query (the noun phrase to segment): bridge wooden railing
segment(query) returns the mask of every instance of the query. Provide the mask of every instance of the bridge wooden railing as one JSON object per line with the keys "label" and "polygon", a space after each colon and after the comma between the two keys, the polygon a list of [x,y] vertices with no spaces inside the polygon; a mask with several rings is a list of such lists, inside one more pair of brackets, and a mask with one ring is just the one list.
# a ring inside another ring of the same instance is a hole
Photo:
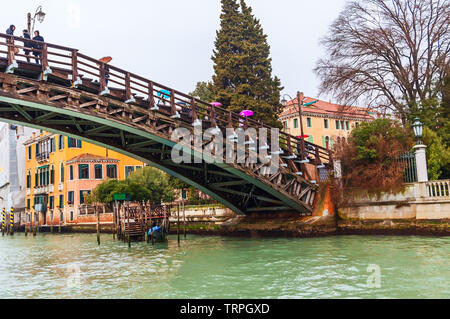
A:
{"label": "bridge wooden railing", "polygon": [[[14,69],[16,63],[27,63],[34,66],[45,74],[52,74],[71,81],[74,87],[81,87],[102,95],[107,95],[140,107],[165,114],[183,121],[193,123],[197,120],[202,120],[209,123],[211,127],[219,127],[222,131],[226,128],[267,128],[269,140],[271,127],[263,123],[227,110],[221,107],[214,106],[201,100],[135,74],[121,69],[85,55],[75,49],[48,43],[39,42],[0,33],[0,60],[5,53],[8,67]],[[284,132],[280,131],[280,145],[285,158],[301,160],[317,165],[324,164],[330,167],[332,162],[331,151],[325,148]],[[40,49],[25,47],[25,43],[40,47]],[[29,55],[25,55],[25,50],[29,50]],[[37,52],[37,56],[32,55]],[[40,64],[32,63],[36,61]]]}

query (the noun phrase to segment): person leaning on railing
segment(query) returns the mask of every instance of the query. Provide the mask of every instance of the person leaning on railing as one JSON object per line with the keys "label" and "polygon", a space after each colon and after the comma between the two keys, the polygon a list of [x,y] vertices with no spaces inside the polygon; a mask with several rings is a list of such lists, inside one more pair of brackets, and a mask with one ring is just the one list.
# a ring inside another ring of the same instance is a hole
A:
{"label": "person leaning on railing", "polygon": [[[24,29],[23,32],[23,38],[26,39],[31,40],[30,34],[29,34],[27,29]],[[24,48],[33,48],[33,44],[29,41],[24,40]],[[31,50],[24,49],[24,52],[27,57],[27,62],[30,62],[29,53],[30,55]]]}
{"label": "person leaning on railing", "polygon": [[[33,51],[33,54],[36,58],[36,64],[40,64],[40,59],[42,55],[42,45],[37,43],[34,43],[33,46],[34,49],[38,51]],[[35,37],[32,39],[35,41],[44,42],[44,38],[41,36],[39,31],[35,31],[34,33]]]}

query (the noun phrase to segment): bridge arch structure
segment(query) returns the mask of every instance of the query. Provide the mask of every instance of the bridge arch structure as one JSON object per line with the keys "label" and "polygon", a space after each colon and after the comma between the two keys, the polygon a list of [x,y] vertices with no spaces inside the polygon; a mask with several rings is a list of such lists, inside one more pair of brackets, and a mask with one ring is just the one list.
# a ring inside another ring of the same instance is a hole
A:
{"label": "bridge arch structure", "polygon": [[202,159],[199,163],[177,164],[171,158],[172,149],[178,143],[172,137],[173,130],[183,127],[192,133],[200,121],[203,130],[211,128],[224,132],[228,128],[271,128],[262,123],[246,118],[130,72],[126,71],[85,55],[74,49],[48,43],[40,43],[41,49],[30,49],[40,54],[35,58],[25,54],[24,39],[0,33],[0,121],[23,125],[73,137],[111,149],[141,160],[182,180],[204,192],[239,214],[258,213],[280,211],[296,211],[304,216],[312,213],[318,186],[319,172],[330,172],[332,165],[331,154],[329,150],[283,132],[279,136],[280,150],[271,150],[267,141],[254,142],[261,148],[266,148],[268,153],[279,155],[279,169],[267,175],[270,163],[257,162],[229,163],[210,162],[202,158],[201,149],[189,147],[192,156]]}

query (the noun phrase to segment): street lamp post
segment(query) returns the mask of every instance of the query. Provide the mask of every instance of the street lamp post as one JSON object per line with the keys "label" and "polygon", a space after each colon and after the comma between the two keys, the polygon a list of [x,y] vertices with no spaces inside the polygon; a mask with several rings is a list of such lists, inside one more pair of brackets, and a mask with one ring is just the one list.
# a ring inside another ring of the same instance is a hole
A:
{"label": "street lamp post", "polygon": [[[302,112],[303,100],[301,97],[302,94],[299,92],[297,92],[297,104],[299,108],[299,112],[298,110],[300,124],[301,136],[301,160],[305,160],[305,156],[304,151],[305,151],[304,134],[302,116]],[[291,96],[288,94],[284,94],[283,96],[282,103],[284,107],[287,103],[287,101],[284,97],[286,96],[291,100],[293,100]]]}
{"label": "street lamp post", "polygon": [[[28,13],[27,16],[27,28],[31,38],[34,31],[34,30],[36,19],[37,19],[39,23],[42,23],[44,20],[46,15],[42,10],[42,6],[38,6],[35,13],[33,17],[32,18],[31,13]],[[30,24],[33,22],[33,25]]]}

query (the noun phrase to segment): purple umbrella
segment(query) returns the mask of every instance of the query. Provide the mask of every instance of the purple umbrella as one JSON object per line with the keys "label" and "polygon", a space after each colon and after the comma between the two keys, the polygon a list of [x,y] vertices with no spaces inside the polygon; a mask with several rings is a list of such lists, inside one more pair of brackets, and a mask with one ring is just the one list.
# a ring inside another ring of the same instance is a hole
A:
{"label": "purple umbrella", "polygon": [[217,107],[219,107],[223,105],[219,102],[211,102],[210,105]]}
{"label": "purple umbrella", "polygon": [[240,116],[247,117],[253,116],[254,114],[254,112],[250,110],[244,110],[240,112]]}

